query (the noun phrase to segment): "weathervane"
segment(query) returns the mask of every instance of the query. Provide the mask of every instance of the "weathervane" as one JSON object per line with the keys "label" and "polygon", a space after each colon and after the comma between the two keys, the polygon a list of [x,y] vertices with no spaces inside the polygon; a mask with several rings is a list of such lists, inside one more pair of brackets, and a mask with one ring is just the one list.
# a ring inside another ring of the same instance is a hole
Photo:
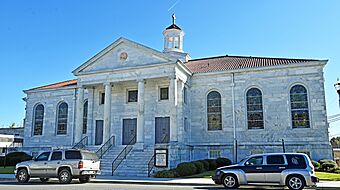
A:
{"label": "weathervane", "polygon": [[174,24],[175,24],[176,17],[174,13],[172,16],[173,25]]}

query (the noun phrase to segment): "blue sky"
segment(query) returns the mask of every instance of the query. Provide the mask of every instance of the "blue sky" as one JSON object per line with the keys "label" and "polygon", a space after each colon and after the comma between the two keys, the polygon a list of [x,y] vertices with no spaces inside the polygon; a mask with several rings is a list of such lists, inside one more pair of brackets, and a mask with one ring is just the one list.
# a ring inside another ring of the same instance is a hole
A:
{"label": "blue sky", "polygon": [[[162,50],[163,44],[162,32],[171,22],[171,14],[176,13],[178,25],[185,31],[184,48],[194,58],[222,55],[242,55],[280,57],[307,58],[330,59],[325,69],[325,84],[328,116],[340,113],[338,98],[333,86],[340,74],[340,1],[334,0],[305,1],[301,0],[282,1],[228,0],[213,1],[193,0],[156,0],[152,1],[120,0],[111,1],[59,0],[52,1],[36,0],[1,0],[0,5],[0,80],[1,84],[0,103],[0,126],[7,125],[13,122],[20,123],[24,117],[25,105],[22,99],[25,95],[22,90],[38,86],[74,78],[71,71],[121,36],[143,44],[158,50]],[[331,124],[330,131],[332,135],[340,134],[340,122]]]}

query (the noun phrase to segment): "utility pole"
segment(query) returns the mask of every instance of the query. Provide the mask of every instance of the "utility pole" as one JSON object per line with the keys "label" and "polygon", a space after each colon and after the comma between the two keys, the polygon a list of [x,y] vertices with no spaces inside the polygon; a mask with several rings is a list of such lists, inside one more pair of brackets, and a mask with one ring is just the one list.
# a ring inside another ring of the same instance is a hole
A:
{"label": "utility pole", "polygon": [[338,77],[337,81],[334,86],[335,86],[335,88],[339,96],[339,108],[340,106],[340,82]]}

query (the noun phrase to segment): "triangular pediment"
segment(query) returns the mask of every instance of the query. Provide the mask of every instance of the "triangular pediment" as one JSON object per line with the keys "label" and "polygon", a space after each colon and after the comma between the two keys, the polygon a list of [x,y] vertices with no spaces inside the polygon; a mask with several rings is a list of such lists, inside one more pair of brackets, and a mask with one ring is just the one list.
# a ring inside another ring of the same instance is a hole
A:
{"label": "triangular pediment", "polygon": [[149,48],[145,46],[132,41],[128,40],[124,38],[119,38],[119,39],[100,52],[89,60],[72,72],[77,75],[92,73],[109,71],[135,67],[152,65],[166,63],[175,63],[176,59],[156,50]]}

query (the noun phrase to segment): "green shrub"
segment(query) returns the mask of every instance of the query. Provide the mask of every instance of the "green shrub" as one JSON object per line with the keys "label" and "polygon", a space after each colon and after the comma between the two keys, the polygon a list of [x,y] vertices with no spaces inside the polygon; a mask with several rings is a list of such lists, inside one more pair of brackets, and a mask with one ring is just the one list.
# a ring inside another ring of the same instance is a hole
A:
{"label": "green shrub", "polygon": [[221,157],[216,159],[217,167],[221,167],[231,165],[231,161],[230,160],[226,158]]}
{"label": "green shrub", "polygon": [[193,161],[195,162],[191,162],[196,166],[196,173],[198,174],[203,172],[206,171],[204,167],[204,164],[202,162],[198,161]]}
{"label": "green shrub", "polygon": [[209,170],[215,170],[217,168],[217,164],[215,159],[207,159],[205,160],[209,162]]}
{"label": "green shrub", "polygon": [[182,163],[178,164],[178,165],[175,170],[180,177],[193,175],[196,174],[196,170],[197,170],[196,166],[192,163],[188,162],[186,162]]}
{"label": "green shrub", "polygon": [[324,162],[322,165],[321,163],[320,170],[326,172],[330,172],[334,170],[337,166],[335,162],[333,161],[331,162]]}
{"label": "green shrub", "polygon": [[320,167],[323,163],[325,163],[333,162],[333,160],[320,160],[318,162],[320,163]]}
{"label": "green shrub", "polygon": [[205,171],[209,171],[210,168],[209,163],[207,160],[199,160],[199,162],[200,162],[204,165],[204,169]]}
{"label": "green shrub", "polygon": [[155,173],[154,177],[159,178],[175,178],[176,176],[175,172],[172,170],[162,170],[164,171],[159,171]]}
{"label": "green shrub", "polygon": [[[24,152],[13,152],[6,155],[6,166],[14,166],[18,163],[29,160],[32,160],[32,156],[29,155]],[[3,166],[4,163],[2,163]],[[5,161],[1,161],[3,162]]]}
{"label": "green shrub", "polygon": [[337,167],[333,170],[332,171],[333,173],[340,174],[340,167]]}
{"label": "green shrub", "polygon": [[312,163],[315,169],[315,170],[319,170],[320,166],[320,163],[316,161],[313,160]]}

